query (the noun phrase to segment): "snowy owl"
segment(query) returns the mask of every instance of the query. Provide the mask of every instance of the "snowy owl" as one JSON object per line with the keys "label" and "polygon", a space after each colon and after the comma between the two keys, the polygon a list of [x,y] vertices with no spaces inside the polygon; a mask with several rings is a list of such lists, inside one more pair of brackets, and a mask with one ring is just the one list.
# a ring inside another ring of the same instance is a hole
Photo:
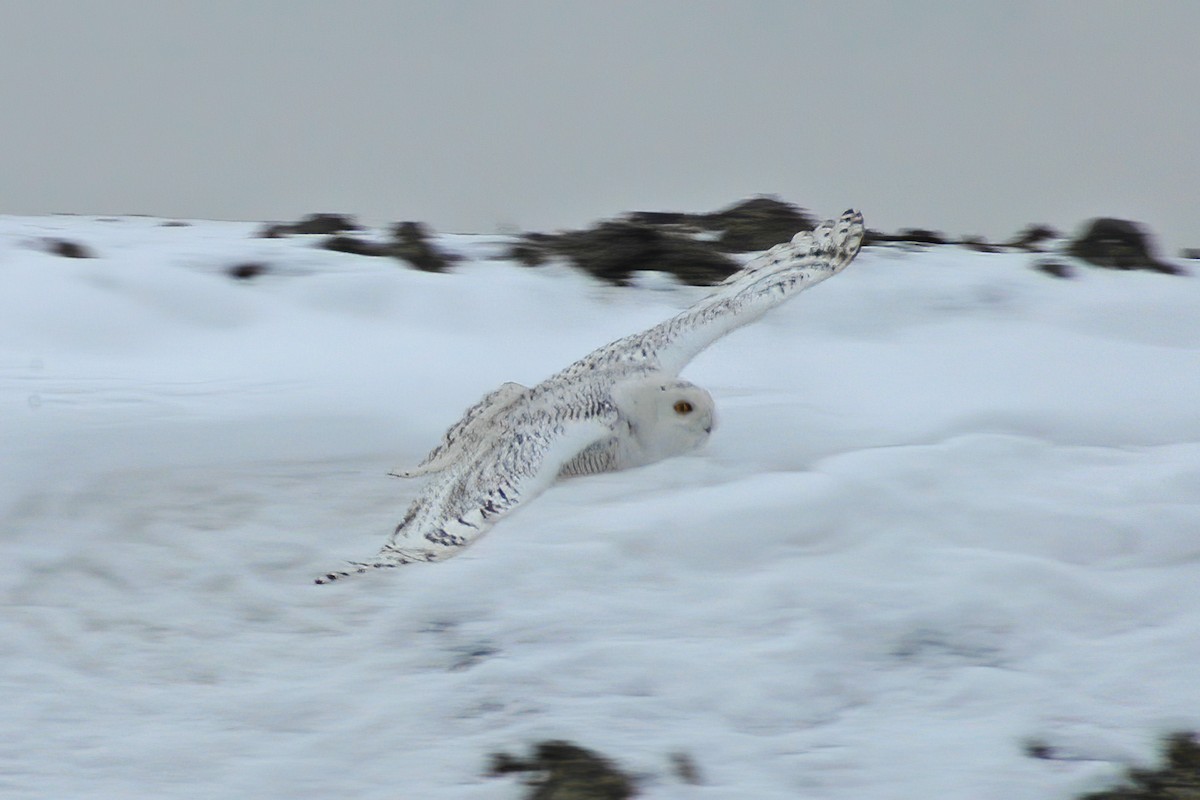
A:
{"label": "snowy owl", "polygon": [[694,450],[707,441],[715,422],[713,399],[707,391],[677,376],[691,359],[723,335],[757,319],[792,296],[842,271],[857,255],[864,233],[862,214],[852,210],[754,258],[693,306],[650,329],[607,344],[532,388],[507,382],[470,407],[417,467],[392,473],[398,477],[429,476],[429,481],[377,555],[370,561],[350,562],[350,570],[325,573],[315,583],[327,583],[357,572],[449,558],[477,540],[495,523],[548,488],[558,477],[599,473],[644,465]]}

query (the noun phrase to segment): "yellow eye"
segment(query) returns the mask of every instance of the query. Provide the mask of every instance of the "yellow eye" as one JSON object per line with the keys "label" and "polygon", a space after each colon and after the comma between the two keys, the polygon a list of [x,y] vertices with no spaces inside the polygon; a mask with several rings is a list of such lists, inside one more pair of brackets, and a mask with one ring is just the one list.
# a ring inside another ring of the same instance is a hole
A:
{"label": "yellow eye", "polygon": [[674,404],[673,408],[676,413],[683,415],[685,415],[693,411],[694,407],[689,401],[680,400]]}

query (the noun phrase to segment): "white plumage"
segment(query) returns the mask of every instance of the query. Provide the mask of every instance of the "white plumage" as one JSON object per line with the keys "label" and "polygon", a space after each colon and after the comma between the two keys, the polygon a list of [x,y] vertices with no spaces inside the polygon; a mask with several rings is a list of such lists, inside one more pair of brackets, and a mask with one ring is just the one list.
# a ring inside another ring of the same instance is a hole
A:
{"label": "white plumage", "polygon": [[723,335],[758,318],[787,299],[841,271],[857,254],[864,232],[861,213],[852,210],[758,256],[717,286],[713,293],[676,316],[645,331],[609,343],[532,388],[507,382],[472,406],[416,468],[392,473],[400,477],[429,476],[429,482],[373,561],[351,562],[351,570],[326,573],[315,581],[324,584],[353,573],[423,561],[439,561],[460,552],[518,506],[541,493],[560,476],[590,474],[639,466],[694,450],[706,441],[715,423],[713,398],[703,389],[676,377],[692,358]]}

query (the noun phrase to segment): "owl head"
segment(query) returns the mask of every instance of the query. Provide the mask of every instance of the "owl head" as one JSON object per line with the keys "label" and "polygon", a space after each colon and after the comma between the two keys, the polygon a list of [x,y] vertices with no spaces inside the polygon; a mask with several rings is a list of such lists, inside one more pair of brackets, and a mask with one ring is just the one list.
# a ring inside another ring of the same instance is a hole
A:
{"label": "owl head", "polygon": [[618,409],[626,419],[631,431],[643,450],[645,461],[650,462],[690,452],[705,443],[714,428],[716,422],[714,401],[707,391],[687,381],[654,375],[621,384],[614,388],[613,397]]}

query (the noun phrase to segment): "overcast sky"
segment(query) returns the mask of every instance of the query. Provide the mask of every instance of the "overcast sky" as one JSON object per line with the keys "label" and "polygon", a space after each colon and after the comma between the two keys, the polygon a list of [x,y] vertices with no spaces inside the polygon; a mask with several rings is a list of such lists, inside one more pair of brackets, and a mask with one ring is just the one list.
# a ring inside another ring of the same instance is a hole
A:
{"label": "overcast sky", "polygon": [[1200,247],[1200,2],[871,2],[644,0],[640,2],[452,2],[253,0],[0,0],[0,213],[63,212],[268,220],[324,210],[350,212],[369,222],[419,218],[446,232],[576,227],[628,210],[711,210],[753,194],[772,193],[827,216],[857,205],[875,227],[923,226],[1002,239],[1034,220],[1072,229],[1090,215],[1126,216],[1149,223],[1169,248]]}

